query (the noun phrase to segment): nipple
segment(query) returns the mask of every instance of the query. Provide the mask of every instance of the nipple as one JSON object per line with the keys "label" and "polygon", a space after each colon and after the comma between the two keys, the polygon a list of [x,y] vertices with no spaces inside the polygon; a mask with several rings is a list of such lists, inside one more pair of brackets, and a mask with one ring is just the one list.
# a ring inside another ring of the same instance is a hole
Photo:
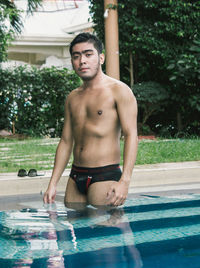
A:
{"label": "nipple", "polygon": [[98,115],[100,115],[104,112],[101,110],[100,110],[98,111]]}

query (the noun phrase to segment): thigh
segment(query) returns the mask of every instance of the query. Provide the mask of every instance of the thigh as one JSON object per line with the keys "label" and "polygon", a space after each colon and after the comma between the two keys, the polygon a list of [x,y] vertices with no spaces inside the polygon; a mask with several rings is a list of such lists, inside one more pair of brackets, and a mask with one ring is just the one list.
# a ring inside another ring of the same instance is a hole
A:
{"label": "thigh", "polygon": [[83,194],[78,191],[76,184],[72,178],[69,178],[66,189],[64,201],[66,207],[78,209],[81,208],[85,208],[86,204],[87,204],[87,200],[86,195]]}
{"label": "thigh", "polygon": [[103,181],[101,182],[96,182],[90,185],[88,189],[87,199],[89,204],[96,206],[105,206],[110,205],[109,202],[109,200],[107,198],[107,194],[109,190],[112,185],[118,183],[115,181]]}

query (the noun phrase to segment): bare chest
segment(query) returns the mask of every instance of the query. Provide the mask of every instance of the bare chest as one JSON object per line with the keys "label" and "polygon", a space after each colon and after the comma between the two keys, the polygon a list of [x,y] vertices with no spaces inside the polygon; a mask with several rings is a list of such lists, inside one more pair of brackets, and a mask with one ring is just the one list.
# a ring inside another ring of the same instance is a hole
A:
{"label": "bare chest", "polygon": [[71,104],[71,116],[73,125],[79,125],[79,126],[87,123],[91,123],[96,124],[107,121],[110,117],[110,119],[115,117],[116,113],[116,111],[115,102],[113,97],[108,95],[93,95],[95,96],[87,95],[83,96],[79,95],[76,99],[75,98]]}

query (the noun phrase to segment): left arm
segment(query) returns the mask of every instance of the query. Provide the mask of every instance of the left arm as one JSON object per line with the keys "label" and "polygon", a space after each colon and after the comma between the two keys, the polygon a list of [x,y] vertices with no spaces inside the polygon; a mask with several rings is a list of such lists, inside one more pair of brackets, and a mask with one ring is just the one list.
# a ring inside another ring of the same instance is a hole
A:
{"label": "left arm", "polygon": [[116,206],[120,205],[124,203],[126,199],[130,182],[132,175],[132,173],[136,159],[137,151],[138,140],[137,133],[137,103],[135,98],[130,88],[123,84],[116,90],[116,97],[117,109],[124,138],[123,164],[123,168],[122,175],[120,181],[116,184],[112,186],[108,193],[108,200],[110,197],[110,204]]}

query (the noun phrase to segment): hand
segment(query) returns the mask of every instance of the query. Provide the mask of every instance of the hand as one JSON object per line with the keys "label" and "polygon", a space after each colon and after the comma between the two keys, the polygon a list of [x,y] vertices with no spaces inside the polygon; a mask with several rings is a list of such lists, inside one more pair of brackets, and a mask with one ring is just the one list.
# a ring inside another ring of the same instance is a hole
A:
{"label": "hand", "polygon": [[107,194],[107,199],[110,199],[109,205],[118,206],[123,205],[127,197],[128,193],[128,189],[129,183],[128,183],[124,181],[120,181],[118,182],[113,184],[109,190]]}
{"label": "hand", "polygon": [[44,203],[54,203],[56,195],[56,187],[54,186],[49,186],[47,190],[44,195],[43,200]]}

